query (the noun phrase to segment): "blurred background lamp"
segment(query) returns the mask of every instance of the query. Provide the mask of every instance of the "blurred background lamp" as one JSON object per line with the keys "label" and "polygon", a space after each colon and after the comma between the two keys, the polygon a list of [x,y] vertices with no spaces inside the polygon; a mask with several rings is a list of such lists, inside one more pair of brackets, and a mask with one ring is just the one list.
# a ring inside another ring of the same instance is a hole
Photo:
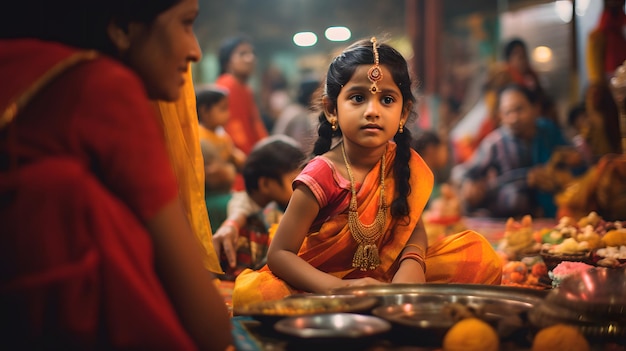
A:
{"label": "blurred background lamp", "polygon": [[569,0],[558,0],[556,1],[555,2],[555,10],[558,16],[564,23],[568,23],[572,20],[574,8],[573,10],[573,3]]}
{"label": "blurred background lamp", "polygon": [[298,46],[303,47],[307,47],[315,45],[317,42],[317,36],[315,33],[311,32],[298,32],[300,33],[296,33],[293,37],[293,42]]}
{"label": "blurred background lamp", "polygon": [[325,31],[325,36],[328,40],[333,41],[345,41],[351,38],[351,32],[348,27],[340,26],[334,26],[332,27],[328,27]]}
{"label": "blurred background lamp", "polygon": [[533,51],[532,56],[534,60],[535,61],[539,63],[547,63],[551,61],[553,55],[552,51],[549,47],[545,46],[537,46]]}

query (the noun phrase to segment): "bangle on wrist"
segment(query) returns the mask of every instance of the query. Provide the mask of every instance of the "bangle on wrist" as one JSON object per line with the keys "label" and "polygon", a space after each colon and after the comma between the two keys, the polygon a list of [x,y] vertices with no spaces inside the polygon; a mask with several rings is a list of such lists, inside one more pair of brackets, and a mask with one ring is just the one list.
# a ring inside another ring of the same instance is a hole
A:
{"label": "bangle on wrist", "polygon": [[415,261],[421,266],[424,273],[425,275],[426,271],[426,268],[425,261],[423,256],[417,253],[412,252],[408,252],[408,253],[403,254],[400,259],[400,265],[404,260],[409,259]]}
{"label": "bangle on wrist", "polygon": [[228,226],[232,227],[238,231],[239,231],[240,227],[238,222],[234,220],[230,219],[228,219],[223,222],[223,226]]}

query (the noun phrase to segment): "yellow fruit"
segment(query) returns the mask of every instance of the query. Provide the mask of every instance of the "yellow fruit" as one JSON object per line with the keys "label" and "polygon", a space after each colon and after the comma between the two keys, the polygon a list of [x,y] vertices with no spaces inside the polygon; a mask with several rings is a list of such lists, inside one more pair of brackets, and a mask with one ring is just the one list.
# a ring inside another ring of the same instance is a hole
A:
{"label": "yellow fruit", "polygon": [[614,229],[616,230],[611,230],[606,233],[603,237],[602,240],[606,246],[617,246],[626,245],[626,229]]}
{"label": "yellow fruit", "polygon": [[563,324],[557,324],[543,329],[538,332],[533,341],[532,351],[589,351],[590,347],[589,344],[578,328]]}
{"label": "yellow fruit", "polygon": [[446,334],[443,341],[443,351],[497,351],[499,348],[499,338],[495,330],[487,323],[477,318],[466,318],[456,323]]}

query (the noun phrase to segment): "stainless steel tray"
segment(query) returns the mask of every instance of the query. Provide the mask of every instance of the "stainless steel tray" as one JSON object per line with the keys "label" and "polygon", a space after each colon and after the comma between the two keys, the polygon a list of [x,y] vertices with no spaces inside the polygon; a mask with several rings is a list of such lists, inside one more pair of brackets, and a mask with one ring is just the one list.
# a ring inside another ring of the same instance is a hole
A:
{"label": "stainless steel tray", "polygon": [[589,339],[626,341],[626,270],[618,269],[596,268],[581,273],[566,277],[561,283],[559,287],[551,291],[542,303],[538,305],[529,312],[529,320],[540,329],[558,323],[564,323],[577,326]]}
{"label": "stainless steel tray", "polygon": [[515,311],[521,311],[526,310],[542,301],[548,293],[547,291],[514,287],[473,284],[427,284],[399,284],[377,285],[353,288],[344,288],[333,290],[332,294],[339,296],[344,295],[376,297],[381,305],[399,305],[408,303],[415,304],[431,303],[438,304],[450,302],[451,303],[493,305],[505,305]]}
{"label": "stainless steel tray", "polygon": [[545,291],[504,286],[495,286],[467,284],[391,284],[345,289],[338,289],[331,292],[336,296],[346,295],[369,297],[376,297],[379,301],[379,307],[373,309],[372,314],[387,320],[399,328],[413,330],[407,333],[417,335],[421,338],[430,337],[429,343],[437,345],[445,333],[461,317],[449,312],[460,306],[469,309],[475,317],[482,319],[493,326],[503,340],[523,339],[530,331],[531,326],[527,319],[527,313],[535,306],[541,303],[546,295]]}

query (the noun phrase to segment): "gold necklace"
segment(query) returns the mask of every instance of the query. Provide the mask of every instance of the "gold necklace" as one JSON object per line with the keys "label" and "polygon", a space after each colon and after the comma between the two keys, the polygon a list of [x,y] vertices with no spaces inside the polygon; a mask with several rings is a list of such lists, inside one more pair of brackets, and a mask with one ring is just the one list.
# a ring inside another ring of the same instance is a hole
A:
{"label": "gold necklace", "polygon": [[342,144],[342,152],[344,160],[350,180],[351,188],[351,197],[349,209],[348,222],[349,228],[353,237],[358,244],[358,247],[353,257],[352,266],[363,271],[376,269],[381,263],[376,243],[383,233],[385,227],[386,219],[385,211],[386,207],[384,195],[385,154],[384,152],[381,158],[380,194],[379,207],[376,217],[370,225],[365,225],[359,220],[355,184],[349,161],[348,161],[343,143]]}

